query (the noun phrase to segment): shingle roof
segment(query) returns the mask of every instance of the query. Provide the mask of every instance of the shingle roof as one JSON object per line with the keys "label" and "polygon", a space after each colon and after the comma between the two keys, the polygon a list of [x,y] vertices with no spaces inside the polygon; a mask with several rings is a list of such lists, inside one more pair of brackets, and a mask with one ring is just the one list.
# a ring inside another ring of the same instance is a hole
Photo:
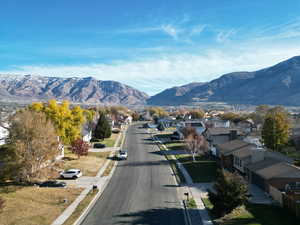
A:
{"label": "shingle roof", "polygon": [[256,146],[254,145],[247,145],[247,146],[240,148],[232,153],[232,155],[236,156],[237,157],[243,159],[241,158],[245,158],[251,156],[253,154],[253,150],[252,148]]}
{"label": "shingle roof", "polygon": [[255,163],[252,163],[245,166],[250,170],[255,172],[256,171],[260,170],[264,168],[266,168],[278,163],[279,163],[283,162],[277,159],[271,158],[269,158],[268,157],[263,160]]}
{"label": "shingle roof", "polygon": [[207,133],[208,131],[210,135],[226,135],[230,134],[231,130],[237,130],[237,134],[240,135],[242,135],[242,132],[240,130],[236,129],[221,127],[215,127],[213,128],[208,128],[207,131]]}
{"label": "shingle roof", "polygon": [[224,155],[226,155],[230,154],[235,151],[247,146],[252,145],[244,141],[240,140],[234,140],[221,144],[217,145],[217,149],[218,148],[220,153]]}
{"label": "shingle roof", "polygon": [[282,162],[280,163],[274,164],[266,168],[256,171],[256,173],[266,179],[275,178],[300,178],[300,168],[287,163]]}

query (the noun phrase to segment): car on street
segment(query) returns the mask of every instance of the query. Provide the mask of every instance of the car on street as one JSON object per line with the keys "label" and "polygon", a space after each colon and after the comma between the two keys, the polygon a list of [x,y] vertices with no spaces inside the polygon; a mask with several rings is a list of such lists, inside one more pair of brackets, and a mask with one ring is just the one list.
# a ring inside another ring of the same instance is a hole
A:
{"label": "car on street", "polygon": [[128,157],[127,151],[123,150],[120,150],[117,156],[118,159],[121,160],[126,160]]}
{"label": "car on street", "polygon": [[104,148],[107,146],[105,144],[99,143],[95,143],[93,146],[93,148]]}
{"label": "car on street", "polygon": [[39,184],[39,187],[66,187],[66,183],[65,182],[53,181],[46,181],[44,182]]}
{"label": "car on street", "polygon": [[70,169],[65,171],[64,171],[60,173],[61,178],[71,178],[76,179],[82,176],[82,172],[78,169]]}

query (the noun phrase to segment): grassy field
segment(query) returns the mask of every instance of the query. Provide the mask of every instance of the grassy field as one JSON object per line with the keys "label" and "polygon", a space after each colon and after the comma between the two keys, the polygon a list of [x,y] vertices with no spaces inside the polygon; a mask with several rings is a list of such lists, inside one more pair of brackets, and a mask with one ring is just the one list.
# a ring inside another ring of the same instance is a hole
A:
{"label": "grassy field", "polygon": [[76,155],[67,150],[65,153],[64,162],[64,169],[78,168],[82,171],[84,176],[96,176],[97,173],[102,166],[103,166],[106,161],[108,156],[109,156],[110,152],[90,152],[89,151],[88,156],[82,156],[78,159]]}
{"label": "grassy field", "polygon": [[112,133],[111,137],[106,139],[104,139],[104,141],[100,142],[104,144],[108,147],[114,147],[114,145],[119,134],[113,133]]}
{"label": "grassy field", "polygon": [[[2,213],[0,213],[0,225],[47,225],[52,223],[63,211],[67,206],[73,202],[75,198],[79,195],[82,189],[74,188],[40,188],[31,186],[23,187],[25,186],[9,185],[7,186],[0,186],[0,196],[5,199],[5,207]],[[62,201],[67,198],[68,202],[66,204]]]}
{"label": "grassy field", "polygon": [[209,211],[212,218],[214,218],[214,223],[217,225],[300,225],[300,219],[298,219],[293,215],[285,209],[276,206],[266,205],[252,204],[248,204],[235,210],[231,213],[219,219],[215,219],[211,212],[212,206],[208,198],[202,200]]}
{"label": "grassy field", "polygon": [[72,214],[65,222],[63,225],[71,225],[76,221],[86,208],[93,199],[95,196],[99,191],[98,189],[96,190],[91,190],[88,194],[80,203]]}
{"label": "grassy field", "polygon": [[176,155],[177,160],[182,163],[182,164],[188,172],[195,183],[204,182],[211,182],[215,181],[216,175],[217,166],[215,161],[213,160],[206,159],[206,158],[201,156],[197,156],[195,162],[192,161],[192,157],[189,155]]}

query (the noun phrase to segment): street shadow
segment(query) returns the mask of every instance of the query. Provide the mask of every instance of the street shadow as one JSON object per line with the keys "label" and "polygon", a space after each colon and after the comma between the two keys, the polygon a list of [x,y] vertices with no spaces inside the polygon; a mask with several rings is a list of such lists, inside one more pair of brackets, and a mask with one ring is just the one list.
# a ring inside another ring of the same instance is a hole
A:
{"label": "street shadow", "polygon": [[34,183],[27,183],[11,182],[0,182],[0,194],[6,194],[10,193],[15,192],[25,187],[28,187],[38,185]]}
{"label": "street shadow", "polygon": [[63,157],[62,160],[67,161],[71,161],[76,160],[76,158],[70,157]]}
{"label": "street shadow", "polygon": [[117,215],[117,217],[121,218],[121,221],[117,221],[121,224],[142,225],[181,225],[185,224],[184,219],[183,210],[180,208],[154,208],[156,209],[151,209],[143,211],[134,212],[130,213]]}
{"label": "street shadow", "polygon": [[180,186],[179,185],[173,184],[172,185],[168,184],[169,185],[164,185],[164,187],[172,188],[176,188]]}

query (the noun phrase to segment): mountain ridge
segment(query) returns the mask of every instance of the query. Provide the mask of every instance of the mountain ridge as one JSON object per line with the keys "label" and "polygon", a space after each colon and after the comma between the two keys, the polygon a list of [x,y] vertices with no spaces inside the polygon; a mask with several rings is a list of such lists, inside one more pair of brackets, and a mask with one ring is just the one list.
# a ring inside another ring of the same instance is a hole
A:
{"label": "mountain ridge", "polygon": [[[147,101],[149,105],[179,105],[194,104],[198,102],[222,102],[238,104],[269,104],[276,105],[276,104],[300,106],[300,56],[296,56],[289,59],[263,69],[251,72],[245,71],[229,73],[223,75],[218,78],[200,85],[193,86],[193,83],[178,87],[176,89],[184,87],[189,90],[180,96],[170,95],[168,94],[172,93],[172,88],[163,91],[151,97]],[[158,98],[163,95],[164,98],[170,100],[168,102]]]}
{"label": "mountain ridge", "polygon": [[128,105],[145,104],[146,100],[149,96],[145,93],[119,82],[107,80],[103,81],[92,77],[71,77],[67,78],[32,75],[7,75],[9,74],[1,75],[0,73],[0,100],[17,101],[24,101],[28,102],[33,101],[41,101],[51,99],[53,98],[59,100],[68,100],[75,103],[99,104],[119,104]]}

